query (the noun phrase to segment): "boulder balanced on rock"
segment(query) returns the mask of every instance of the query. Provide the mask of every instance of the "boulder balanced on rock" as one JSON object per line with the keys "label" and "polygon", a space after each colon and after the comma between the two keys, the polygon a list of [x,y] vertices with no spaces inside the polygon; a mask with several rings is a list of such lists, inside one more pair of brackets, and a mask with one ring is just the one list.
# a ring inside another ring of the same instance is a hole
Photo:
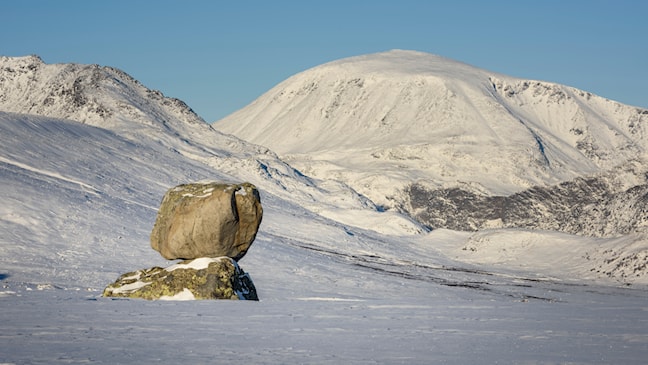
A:
{"label": "boulder balanced on rock", "polygon": [[203,257],[217,257],[226,256],[238,261],[244,256],[255,238],[262,218],[262,210],[259,193],[255,186],[248,183],[236,184],[210,183],[195,183],[180,185],[167,191],[162,201],[150,239],[151,247],[168,259],[193,259]]}

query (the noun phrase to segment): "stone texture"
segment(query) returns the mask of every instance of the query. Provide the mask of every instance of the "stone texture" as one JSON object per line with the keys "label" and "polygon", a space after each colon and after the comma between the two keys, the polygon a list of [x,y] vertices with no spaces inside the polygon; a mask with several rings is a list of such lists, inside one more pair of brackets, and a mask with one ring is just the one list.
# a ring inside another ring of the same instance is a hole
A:
{"label": "stone texture", "polygon": [[124,274],[102,292],[104,297],[122,297],[155,300],[227,299],[258,300],[256,290],[250,277],[238,265],[234,260],[228,257],[218,258],[200,258],[193,260],[186,260],[166,268],[154,267]]}
{"label": "stone texture", "polygon": [[180,185],[167,191],[163,199],[150,237],[151,247],[168,259],[192,259],[202,257],[215,257],[226,256],[238,260],[243,257],[254,240],[262,218],[262,210],[259,193],[255,186],[249,183],[229,184],[210,182]]}
{"label": "stone texture", "polygon": [[403,208],[421,223],[434,228],[445,228],[454,230],[471,231],[492,228],[519,228],[566,232],[572,234],[600,237],[614,237],[626,234],[648,232],[648,184],[641,184],[625,189],[616,187],[612,176],[597,176],[589,178],[579,178],[553,186],[544,187],[538,186],[507,196],[486,196],[459,188],[430,189],[418,184],[413,184],[405,189],[406,201]]}

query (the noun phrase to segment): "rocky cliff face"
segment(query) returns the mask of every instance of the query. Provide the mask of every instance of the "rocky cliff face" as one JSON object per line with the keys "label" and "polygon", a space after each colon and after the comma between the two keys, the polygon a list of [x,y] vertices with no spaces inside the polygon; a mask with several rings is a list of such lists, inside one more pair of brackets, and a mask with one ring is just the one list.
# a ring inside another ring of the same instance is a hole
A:
{"label": "rocky cliff face", "polygon": [[[419,184],[412,184],[405,189],[405,203],[402,208],[420,222],[435,228],[447,228],[457,230],[472,231],[487,228],[526,228],[558,231],[575,234],[602,237],[612,237],[631,233],[648,232],[648,170],[631,170],[626,164],[625,175],[617,169],[604,174],[576,179],[551,186],[538,186],[507,196],[487,196],[459,188],[431,189]],[[634,166],[639,168],[643,165],[637,162]]]}

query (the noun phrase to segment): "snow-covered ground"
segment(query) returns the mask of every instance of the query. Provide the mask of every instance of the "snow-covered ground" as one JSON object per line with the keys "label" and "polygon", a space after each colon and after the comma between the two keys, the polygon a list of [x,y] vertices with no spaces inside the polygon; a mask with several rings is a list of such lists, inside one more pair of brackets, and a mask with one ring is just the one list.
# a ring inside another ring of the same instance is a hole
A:
{"label": "snow-covered ground", "polygon": [[[328,289],[313,294],[309,288],[322,283],[316,278],[301,275],[302,285],[284,275],[260,302],[201,301],[181,302],[150,302],[131,300],[108,300],[89,293],[51,289],[2,298],[2,339],[0,349],[3,363],[28,364],[65,364],[88,363],[124,364],[171,364],[175,363],[206,364],[246,363],[253,364],[490,364],[645,364],[648,342],[646,331],[646,295],[638,292],[586,286],[532,285],[560,298],[559,302],[536,300],[523,302],[491,293],[482,293],[469,289],[440,286],[426,281],[376,274],[372,292],[360,290],[350,297],[338,292],[333,282]],[[264,268],[260,267],[256,276],[257,285],[268,287],[275,280],[261,280]],[[359,274],[362,270],[346,269],[336,274]],[[314,255],[306,258],[327,263],[326,259]],[[326,264],[336,270],[341,266]],[[291,288],[277,288],[284,283]],[[397,289],[389,294],[383,289]]]}
{"label": "snow-covered ground", "polygon": [[[484,363],[517,364],[643,364],[648,356],[648,297],[646,269],[634,266],[646,252],[646,238],[638,235],[596,240],[551,232],[516,230],[492,230],[473,233],[427,229],[393,211],[384,212],[342,183],[306,177],[279,160],[273,154],[202,127],[200,142],[182,139],[185,125],[174,120],[172,131],[150,133],[140,124],[135,132],[123,120],[111,130],[50,117],[0,112],[0,299],[0,364],[142,363],[361,364],[461,364]],[[172,264],[149,247],[149,237],[163,192],[178,184],[201,180],[250,181],[259,187],[265,216],[254,244],[239,264],[254,279],[260,302],[208,301],[150,301],[101,298],[102,289],[122,274],[137,269]]]}
{"label": "snow-covered ground", "polygon": [[[592,261],[599,243],[564,235],[508,231],[474,234],[440,230],[429,232],[406,225],[402,229],[382,227],[375,211],[350,211],[355,225],[339,223],[334,209],[321,216],[293,202],[262,191],[265,216],[257,239],[240,265],[254,278],[261,302],[154,302],[100,298],[101,290],[121,274],[135,269],[170,264],[149,247],[148,238],[159,202],[166,188],[190,180],[231,178],[144,139],[136,144],[105,130],[72,122],[6,113],[1,115],[0,177],[4,204],[0,207],[0,321],[1,325],[0,362],[9,364],[118,363],[343,363],[625,363],[643,364],[648,353],[648,292],[639,283],[625,288],[613,281],[578,276],[589,269],[583,250],[589,246]],[[514,241],[481,257],[486,264],[467,264],[467,256],[480,253],[488,236],[494,243],[498,234],[527,239],[527,255],[517,255],[513,264],[495,260],[503,249],[515,254]],[[560,238],[561,245],[546,245],[547,240]]]}

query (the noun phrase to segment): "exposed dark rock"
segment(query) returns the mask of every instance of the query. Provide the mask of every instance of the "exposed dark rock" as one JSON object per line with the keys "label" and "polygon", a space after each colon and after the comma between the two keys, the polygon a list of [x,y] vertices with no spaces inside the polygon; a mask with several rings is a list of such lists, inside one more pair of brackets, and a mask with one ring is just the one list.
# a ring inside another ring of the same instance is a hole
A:
{"label": "exposed dark rock", "polygon": [[511,227],[561,231],[567,233],[603,237],[609,237],[648,230],[648,184],[642,184],[618,192],[604,176],[603,177],[580,178],[554,186],[546,187],[536,187],[508,196],[485,196],[458,188],[431,190],[419,184],[412,184],[405,189],[407,202],[403,208],[420,222],[434,228],[444,228],[467,231],[489,228]]}
{"label": "exposed dark rock", "polygon": [[250,277],[230,258],[222,257],[220,258],[200,258],[193,260],[187,260],[165,268],[156,267],[139,270],[122,275],[112,284],[103,291],[103,297],[122,297],[158,300],[229,299],[258,300],[255,287]]}

